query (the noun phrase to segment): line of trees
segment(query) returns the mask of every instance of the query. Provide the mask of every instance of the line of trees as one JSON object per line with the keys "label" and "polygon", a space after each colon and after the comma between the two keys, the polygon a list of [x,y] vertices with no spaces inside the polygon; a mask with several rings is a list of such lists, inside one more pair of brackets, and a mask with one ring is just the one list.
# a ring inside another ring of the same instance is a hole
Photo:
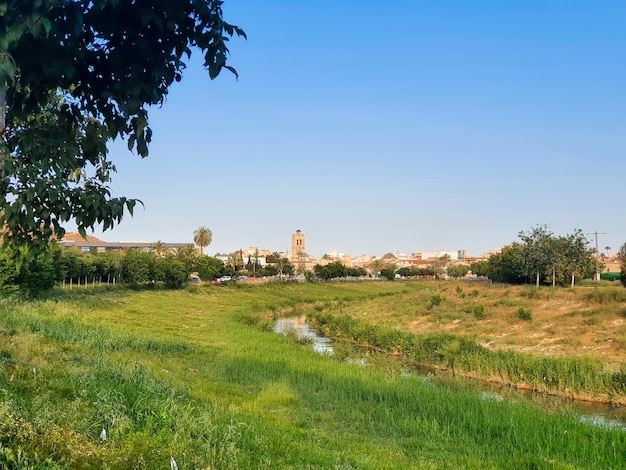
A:
{"label": "line of trees", "polygon": [[346,266],[338,261],[324,265],[316,264],[314,267],[314,272],[317,277],[324,280],[351,277],[359,277],[366,276],[367,274],[366,270],[362,268],[355,268]]}
{"label": "line of trees", "polygon": [[403,267],[398,269],[396,273],[402,277],[432,278],[434,278],[436,274],[434,267],[430,266],[418,268],[419,267]]}
{"label": "line of trees", "polygon": [[192,275],[197,275],[200,280],[209,282],[226,275],[237,276],[291,276],[294,272],[294,266],[285,258],[276,253],[266,258],[267,263],[262,267],[258,260],[252,257],[244,260],[238,252],[229,254],[227,264],[215,257],[201,256],[200,251],[192,244],[185,245],[172,250],[166,249],[162,242],[156,242],[150,251],[135,249],[114,250],[102,252],[84,252],[77,248],[62,248],[52,242],[46,251],[30,257],[20,263],[8,247],[0,248],[0,296],[21,293],[27,296],[34,296],[57,285],[73,286],[77,285],[124,284],[134,286],[161,284],[168,288],[181,288],[187,283]]}
{"label": "line of trees", "polygon": [[226,273],[224,265],[219,259],[197,256],[197,251],[193,245],[184,246],[173,252],[159,254],[155,251],[149,252],[137,249],[118,250],[94,253],[85,253],[76,248],[62,248],[52,244],[49,249],[24,263],[17,263],[7,248],[0,250],[0,293],[7,294],[19,292],[31,296],[47,290],[58,284],[72,285],[99,284],[117,284],[121,283],[135,286],[160,283],[169,288],[180,288],[188,281],[190,273],[197,272],[202,279],[211,280]]}
{"label": "line of trees", "polygon": [[491,256],[487,262],[475,263],[470,266],[473,274],[489,276],[493,281],[517,284],[533,282],[538,286],[544,284],[574,286],[576,279],[590,278],[599,270],[593,249],[589,248],[589,242],[579,228],[572,233],[561,237],[554,235],[545,224],[532,228],[529,232],[523,231],[519,234],[520,242],[515,242],[503,248],[501,252]]}

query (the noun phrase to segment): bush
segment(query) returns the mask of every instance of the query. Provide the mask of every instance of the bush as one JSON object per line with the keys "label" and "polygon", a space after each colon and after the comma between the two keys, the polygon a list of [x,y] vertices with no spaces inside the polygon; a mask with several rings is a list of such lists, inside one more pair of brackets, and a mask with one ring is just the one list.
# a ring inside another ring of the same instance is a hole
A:
{"label": "bush", "polygon": [[41,253],[35,257],[27,259],[18,267],[16,260],[11,258],[11,253],[3,249],[0,253],[0,294],[9,295],[19,291],[28,297],[35,297],[55,286],[57,281],[62,278],[57,261],[57,252],[50,250]]}
{"label": "bush", "polygon": [[387,280],[392,281],[395,279],[395,270],[392,268],[383,268],[380,273],[382,277],[386,278]]}
{"label": "bush", "polygon": [[518,318],[525,321],[531,321],[532,319],[532,310],[530,309],[525,309],[521,307],[520,307],[517,314]]}
{"label": "bush", "polygon": [[18,271],[15,265],[4,251],[0,251],[0,295],[3,297],[16,293],[18,289],[16,282]]}
{"label": "bush", "polygon": [[428,307],[430,309],[442,305],[446,298],[438,294],[434,294],[436,295],[431,296],[430,303]]}
{"label": "bush", "polygon": [[473,307],[473,313],[476,319],[483,319],[485,315],[485,309],[484,305],[480,304],[478,304]]}
{"label": "bush", "polygon": [[185,264],[183,262],[176,260],[172,259],[167,261],[164,267],[164,273],[163,280],[166,287],[176,289],[180,288],[188,281],[188,276]]}

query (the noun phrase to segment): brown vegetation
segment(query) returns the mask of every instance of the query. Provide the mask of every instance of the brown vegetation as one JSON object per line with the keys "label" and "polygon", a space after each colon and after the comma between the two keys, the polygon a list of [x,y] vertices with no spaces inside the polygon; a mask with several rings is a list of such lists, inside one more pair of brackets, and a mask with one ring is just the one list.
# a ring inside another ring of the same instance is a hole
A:
{"label": "brown vegetation", "polygon": [[494,349],[505,349],[546,356],[582,356],[602,359],[607,371],[617,371],[623,366],[626,356],[626,289],[618,285],[599,284],[595,287],[578,287],[573,289],[494,285],[470,285],[459,282],[425,283],[424,290],[383,298],[377,298],[344,307],[344,312],[372,323],[420,334],[444,332],[476,340],[486,347]]}

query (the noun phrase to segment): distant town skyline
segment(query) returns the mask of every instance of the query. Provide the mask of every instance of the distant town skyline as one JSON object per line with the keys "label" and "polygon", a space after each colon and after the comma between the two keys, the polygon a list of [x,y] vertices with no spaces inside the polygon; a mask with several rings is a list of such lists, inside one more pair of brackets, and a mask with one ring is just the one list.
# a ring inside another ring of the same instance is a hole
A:
{"label": "distant town skyline", "polygon": [[[112,144],[111,157],[119,170],[111,185],[112,194],[142,199],[146,208],[139,207],[103,239],[190,242],[195,228],[209,226],[214,236],[208,252],[223,252],[253,245],[289,250],[291,232],[298,228],[307,233],[309,250],[316,256],[334,250],[353,254],[464,248],[471,255],[514,242],[519,231],[549,223],[554,234],[567,234],[579,228],[585,233],[601,232],[600,250],[609,245],[615,252],[626,240],[626,221],[618,207],[626,192],[619,178],[626,173],[626,64],[624,58],[626,3],[621,0],[551,4],[534,0],[523,2],[418,2],[399,0],[382,3],[369,0],[336,2],[327,0],[292,2],[257,0],[224,1],[225,19],[246,29],[248,40],[232,39],[230,64],[238,69],[239,80],[226,73],[211,82],[194,54],[181,83],[174,86],[163,107],[150,110],[150,124],[154,132],[148,159],[130,155],[124,141]],[[380,40],[373,32],[382,19],[390,28]]]}
{"label": "distant town skyline", "polygon": [[[363,255],[381,257],[389,253],[400,253],[407,256],[417,253],[421,253],[425,259],[453,253],[458,254],[462,252],[465,257],[476,257],[498,251],[504,246],[516,241],[521,241],[517,238],[500,246],[495,246],[481,251],[473,252],[469,251],[464,248],[447,247],[436,249],[423,249],[417,248],[408,250],[388,249],[376,252],[356,252],[349,249],[345,250],[332,249],[319,252],[310,249],[310,239],[306,232],[296,228],[284,238],[289,241],[286,248],[281,248],[278,244],[266,245],[254,243],[238,246],[232,246],[228,249],[216,250],[213,243],[205,248],[205,254],[211,256],[215,254],[226,254],[241,250],[245,251],[253,247],[271,252],[282,252],[289,256],[293,256],[293,236],[295,232],[301,231],[306,238],[306,252],[315,258],[320,259],[325,255],[346,255],[352,257]],[[110,238],[114,231],[99,234],[98,238],[103,242],[127,244],[131,243],[150,244],[160,241],[171,244],[178,245],[188,243],[193,244],[193,237],[189,240],[169,240],[162,238],[151,240],[115,240]],[[592,238],[587,234],[590,249],[595,249],[595,234],[591,232]],[[598,244],[599,254],[605,253],[607,245]],[[614,254],[620,247],[611,248],[609,253]],[[73,239],[77,238],[79,234],[73,233]],[[565,235],[565,233],[554,233],[558,235]]]}

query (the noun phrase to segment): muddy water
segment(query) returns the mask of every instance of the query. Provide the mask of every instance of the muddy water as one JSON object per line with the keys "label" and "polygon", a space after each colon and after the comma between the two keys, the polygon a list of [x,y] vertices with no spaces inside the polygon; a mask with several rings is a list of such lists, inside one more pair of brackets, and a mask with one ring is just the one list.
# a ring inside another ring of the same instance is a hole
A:
{"label": "muddy water", "polygon": [[[487,383],[477,380],[465,379],[437,373],[430,369],[422,368],[412,368],[410,373],[418,375],[440,386],[474,392],[487,400],[531,401],[543,409],[555,411],[568,411],[578,414],[581,420],[604,426],[626,428],[626,407],[578,400],[567,399],[524,390],[516,390],[511,387]],[[331,339],[322,337],[312,328],[308,324],[305,316],[298,317],[284,317],[277,320],[274,329],[276,333],[287,335],[293,334],[297,337],[311,343],[314,350],[324,355],[334,355]],[[365,358],[357,362],[365,365],[367,362]]]}

